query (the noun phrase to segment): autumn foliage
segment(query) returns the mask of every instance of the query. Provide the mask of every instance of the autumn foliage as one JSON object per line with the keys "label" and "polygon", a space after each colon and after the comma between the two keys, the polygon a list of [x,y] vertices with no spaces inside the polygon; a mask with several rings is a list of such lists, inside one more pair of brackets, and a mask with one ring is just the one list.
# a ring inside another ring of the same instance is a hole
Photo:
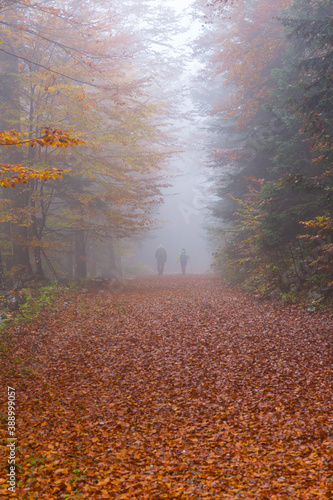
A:
{"label": "autumn foliage", "polygon": [[[26,145],[32,147],[37,145],[41,147],[47,146],[56,147],[67,147],[84,143],[71,136],[66,131],[59,129],[52,129],[50,126],[40,130],[40,136],[31,138],[25,138],[29,133],[19,132],[15,129],[0,132],[0,146],[9,147]],[[16,184],[27,184],[32,179],[38,179],[44,181],[50,179],[54,179],[62,177],[64,173],[68,173],[69,170],[56,168],[39,171],[24,166],[23,164],[15,165],[8,163],[2,163],[0,166],[0,175],[12,174],[11,176],[0,179],[0,185],[4,187],[15,187]]]}
{"label": "autumn foliage", "polygon": [[267,97],[271,84],[269,80],[269,73],[281,56],[286,47],[286,41],[281,31],[281,27],[277,18],[282,10],[287,8],[292,0],[278,0],[272,3],[265,0],[260,0],[254,3],[243,0],[232,2],[219,1],[213,2],[202,2],[198,0],[199,5],[204,5],[203,9],[209,22],[213,24],[213,36],[206,35],[207,42],[204,35],[200,43],[204,46],[206,42],[210,51],[210,58],[206,62],[210,77],[220,82],[221,92],[228,88],[228,97],[223,96],[215,105],[212,111],[214,114],[219,113],[223,119],[236,118],[237,127],[243,128],[247,126]]}
{"label": "autumn foliage", "polygon": [[[163,105],[149,96],[147,69],[138,65],[136,55],[143,49],[125,21],[122,5],[108,2],[72,0],[61,6],[56,2],[12,2],[8,9],[1,4],[0,30],[2,42],[0,49],[0,67],[3,77],[0,83],[0,94],[3,104],[0,119],[0,144],[3,148],[0,186],[18,186],[14,191],[3,190],[0,202],[0,225],[4,267],[7,281],[37,278],[43,278],[47,273],[53,280],[65,275],[84,279],[88,273],[110,273],[110,268],[115,266],[113,247],[118,239],[142,234],[154,224],[156,205],[161,202],[161,189],[165,184],[159,171],[167,157],[167,135],[161,132]],[[97,258],[87,254],[101,251],[102,246],[105,257],[104,269],[91,269],[88,264]],[[133,23],[136,14],[127,5]]]}
{"label": "autumn foliage", "polygon": [[[167,277],[135,280],[112,292],[65,293],[35,322],[12,332],[6,345],[8,359],[1,367],[1,376],[17,390],[18,438],[18,487],[16,497],[23,500],[75,498],[96,499],[234,499],[330,499],[333,487],[331,471],[332,449],[332,367],[330,361],[332,350],[332,323],[329,314],[307,313],[304,309],[257,302],[240,291],[225,287],[219,280],[205,277]],[[4,477],[0,478],[2,498],[9,498]],[[1,451],[4,459],[6,451],[4,446]]]}
{"label": "autumn foliage", "polygon": [[214,212],[219,242],[216,254],[216,267],[234,282],[241,283],[261,294],[291,302],[303,299],[312,307],[331,298],[333,280],[332,253],[332,83],[332,7],[324,0],[283,0],[272,3],[266,0],[229,2],[215,1],[207,3],[198,0],[197,4],[202,6],[208,28],[198,44],[198,48],[208,47],[205,71],[206,80],[211,80],[215,98],[210,101],[210,143],[207,148],[210,159],[215,168],[214,174],[220,203]]}

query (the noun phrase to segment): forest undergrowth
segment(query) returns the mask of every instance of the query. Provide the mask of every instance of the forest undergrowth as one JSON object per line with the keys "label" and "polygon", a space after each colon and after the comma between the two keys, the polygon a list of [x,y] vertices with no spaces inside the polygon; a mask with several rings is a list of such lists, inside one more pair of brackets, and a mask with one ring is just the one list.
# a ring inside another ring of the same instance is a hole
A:
{"label": "forest undergrowth", "polygon": [[[173,276],[133,279],[124,289],[116,291],[78,291],[56,297],[52,309],[40,314],[36,320],[2,332],[1,395],[2,444],[1,451],[0,498],[39,499],[197,499],[333,499],[332,457],[333,453],[332,354],[333,330],[330,312],[308,312],[305,307],[259,302],[238,289],[227,287],[217,278],[206,276]],[[16,493],[8,491],[6,464],[8,460],[7,433],[7,385],[16,391]]]}

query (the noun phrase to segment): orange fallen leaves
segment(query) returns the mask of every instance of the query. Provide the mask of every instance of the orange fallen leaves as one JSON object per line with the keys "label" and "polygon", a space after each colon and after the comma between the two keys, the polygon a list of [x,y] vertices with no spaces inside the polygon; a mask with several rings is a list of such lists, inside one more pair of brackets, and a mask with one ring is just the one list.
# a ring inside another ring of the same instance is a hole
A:
{"label": "orange fallen leaves", "polygon": [[[68,297],[60,298],[55,312],[46,314],[32,329],[29,325],[14,338],[10,358],[1,371],[18,390],[18,465],[22,468],[16,498],[69,499],[79,498],[166,499],[330,499],[332,488],[331,462],[333,453],[331,380],[332,326],[329,314],[308,313],[302,309],[257,303],[239,291],[225,288],[218,280],[206,277],[166,277],[137,280],[125,291],[106,294],[80,293],[65,309],[60,306]],[[33,354],[31,348],[42,330],[41,340]],[[0,490],[8,498],[5,482],[0,482]],[[10,376],[4,371],[11,366]],[[172,295],[171,305],[166,299]]]}

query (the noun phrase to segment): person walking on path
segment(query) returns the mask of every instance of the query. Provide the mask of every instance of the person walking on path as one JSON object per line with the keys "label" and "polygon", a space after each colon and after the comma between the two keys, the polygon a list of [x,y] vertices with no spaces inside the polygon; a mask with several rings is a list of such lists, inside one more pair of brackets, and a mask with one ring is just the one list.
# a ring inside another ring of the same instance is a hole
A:
{"label": "person walking on path", "polygon": [[182,273],[184,276],[186,269],[187,263],[189,259],[189,256],[185,249],[183,248],[179,254],[177,259],[177,263],[179,260],[180,262]]}
{"label": "person walking on path", "polygon": [[159,276],[163,275],[164,267],[165,263],[167,259],[167,255],[166,251],[163,246],[164,245],[159,245],[155,253],[155,257],[157,261],[157,268],[158,274]]}

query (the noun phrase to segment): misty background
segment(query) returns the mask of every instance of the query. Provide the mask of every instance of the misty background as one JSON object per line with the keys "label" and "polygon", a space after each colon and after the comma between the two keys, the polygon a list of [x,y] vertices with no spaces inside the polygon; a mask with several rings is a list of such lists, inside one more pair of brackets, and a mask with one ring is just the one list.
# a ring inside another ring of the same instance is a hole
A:
{"label": "misty background", "polygon": [[278,0],[272,4],[266,0],[213,1],[197,0],[132,0],[107,2],[70,0],[63,3],[60,17],[56,0],[39,3],[0,0],[0,84],[2,168],[0,207],[0,275],[3,288],[34,283],[100,277],[156,273],[155,249],[162,243],[168,254],[165,273],[180,273],[177,257],[183,247],[190,255],[189,273],[204,273],[212,269],[232,283],[240,284],[262,295],[294,302],[300,292],[310,296],[314,289],[319,301],[331,293],[333,280],[332,229],[332,6],[324,0]]}
{"label": "misty background", "polygon": [[[209,179],[209,169],[205,145],[206,133],[204,129],[204,114],[199,112],[193,99],[194,89],[198,85],[197,75],[203,65],[194,56],[192,44],[201,31],[201,24],[198,19],[193,18],[192,2],[188,0],[179,1],[172,0],[162,2],[154,1],[155,11],[168,5],[176,13],[178,26],[168,41],[169,49],[162,48],[160,52],[181,63],[170,80],[161,84],[178,97],[178,114],[170,128],[171,132],[176,129],[177,149],[172,155],[164,176],[171,186],[163,190],[164,203],[160,205],[157,215],[159,222],[158,227],[153,229],[134,247],[132,256],[123,259],[124,267],[136,266],[143,271],[156,272],[156,261],[154,255],[157,247],[161,244],[165,247],[168,255],[164,273],[180,273],[180,264],[176,262],[179,253],[184,247],[190,256],[190,261],[187,268],[188,273],[205,273],[211,270],[213,246],[209,239],[207,229],[213,223],[209,207],[214,196],[213,184]],[[163,37],[163,26],[159,28]]]}

